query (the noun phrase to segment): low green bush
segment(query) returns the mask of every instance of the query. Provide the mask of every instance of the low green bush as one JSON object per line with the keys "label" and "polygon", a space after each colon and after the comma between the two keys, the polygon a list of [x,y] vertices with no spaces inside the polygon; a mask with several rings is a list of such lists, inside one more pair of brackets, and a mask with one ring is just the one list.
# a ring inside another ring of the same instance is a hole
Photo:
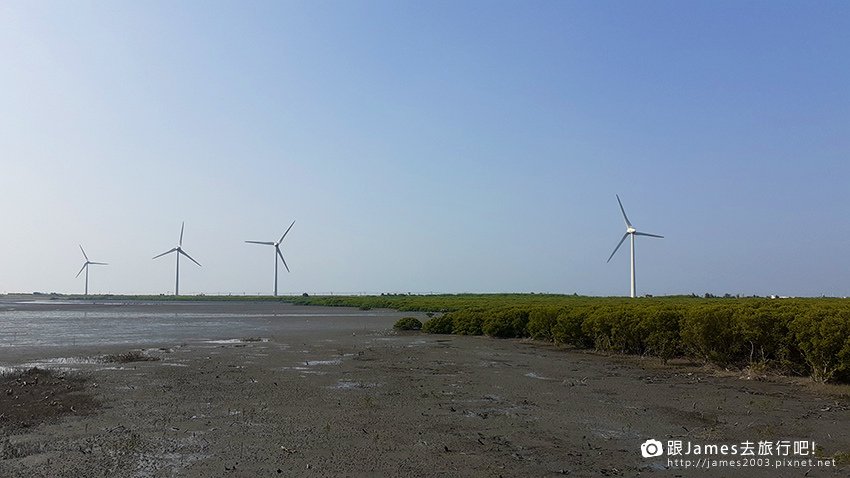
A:
{"label": "low green bush", "polygon": [[528,336],[527,327],[529,314],[528,310],[518,309],[512,309],[504,311],[496,312],[485,318],[481,328],[486,335],[502,338],[507,338],[524,337]]}
{"label": "low green bush", "polygon": [[648,310],[627,305],[615,307],[601,307],[591,312],[582,325],[582,331],[591,341],[596,350],[604,350],[634,354],[644,354],[647,348],[647,337],[651,331],[647,326],[653,324],[644,320],[648,315]]}
{"label": "low green bush", "polygon": [[588,335],[583,332],[583,324],[592,311],[592,309],[587,307],[574,307],[561,312],[558,316],[552,330],[553,341],[558,344],[568,345],[579,348],[588,348],[593,345],[593,341]]}
{"label": "low green bush", "polygon": [[619,310],[619,308],[605,307],[600,307],[591,311],[582,323],[582,331],[590,340],[594,349],[605,351],[614,349],[613,338],[613,326],[617,318],[613,317]]}
{"label": "low green bush", "polygon": [[814,380],[823,382],[830,381],[838,373],[850,370],[850,310],[841,310],[817,309],[797,317],[791,324],[791,328]]}
{"label": "low green bush", "polygon": [[743,353],[747,355],[747,360],[750,365],[763,365],[778,368],[789,369],[800,368],[794,366],[792,362],[800,362],[801,358],[798,350],[796,341],[789,328],[797,312],[796,309],[767,306],[739,308],[736,312],[736,326],[744,347]]}
{"label": "low green bush", "polygon": [[429,333],[440,334],[451,334],[453,331],[453,320],[448,314],[434,317],[425,322],[422,327],[422,331]]}
{"label": "low green bush", "polygon": [[634,307],[622,307],[609,316],[608,320],[611,322],[611,341],[613,350],[622,353],[644,355],[646,348],[646,340],[647,330],[641,326],[644,316],[646,316],[646,309]]}
{"label": "low green bush", "polygon": [[683,316],[682,311],[674,308],[658,307],[650,310],[640,319],[640,326],[642,330],[645,349],[645,353],[660,357],[664,362],[682,354],[682,344],[680,332],[680,324]]}
{"label": "low green bush", "polygon": [[399,330],[418,330],[422,329],[423,325],[421,321],[414,317],[401,317],[393,326],[393,328]]}
{"label": "low green bush", "polygon": [[459,310],[461,311],[450,312],[446,314],[450,316],[453,322],[453,333],[461,335],[482,335],[483,331],[482,327],[484,319],[484,312],[477,310]]}
{"label": "low green bush", "polygon": [[529,312],[527,327],[528,335],[532,338],[539,340],[554,341],[553,329],[556,325],[560,310],[557,308],[535,308]]}
{"label": "low green bush", "polygon": [[732,306],[713,306],[694,307],[685,313],[681,323],[681,332],[682,346],[686,352],[703,360],[723,366],[742,363],[744,346],[743,339],[735,319],[735,311]]}

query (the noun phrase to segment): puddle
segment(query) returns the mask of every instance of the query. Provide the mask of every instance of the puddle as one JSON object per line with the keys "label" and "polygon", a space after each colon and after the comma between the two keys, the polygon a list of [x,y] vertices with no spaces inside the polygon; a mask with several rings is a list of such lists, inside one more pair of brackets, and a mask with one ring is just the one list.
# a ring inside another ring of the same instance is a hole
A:
{"label": "puddle", "polygon": [[320,375],[325,375],[328,373],[326,372],[312,369],[308,367],[304,366],[294,366],[290,367],[284,366],[286,367],[280,367],[275,370],[286,371],[298,372],[302,374],[302,378],[305,374]]}
{"label": "puddle", "polygon": [[327,388],[346,390],[359,389],[380,387],[382,385],[378,383],[367,383],[352,381],[339,381],[335,384]]}
{"label": "puddle", "polygon": [[100,357],[61,357],[57,358],[50,358],[22,364],[20,367],[28,368],[37,367],[48,367],[54,365],[78,365],[103,364],[104,360]]}
{"label": "puddle", "polygon": [[311,360],[305,361],[308,366],[325,365],[339,365],[343,362],[342,361],[341,359],[332,359],[328,360]]}
{"label": "puddle", "polygon": [[128,368],[134,368],[136,364],[146,363],[157,360],[144,359],[140,360],[131,360],[126,363],[134,363],[133,367],[128,365],[120,366],[104,366],[108,364],[123,362],[122,360],[116,360],[114,355],[96,355],[98,356],[78,357],[59,357],[42,359],[24,363],[15,366],[0,368],[0,373],[4,370],[18,370],[34,368],[34,367],[54,370],[71,371],[86,367],[93,366],[93,370],[123,370]]}
{"label": "puddle", "polygon": [[231,344],[237,344],[260,343],[265,343],[270,340],[267,338],[234,338],[230,339],[207,340],[203,343],[216,344],[220,344],[224,345]]}
{"label": "puddle", "polygon": [[290,366],[286,366],[278,368],[278,370],[287,371],[291,371],[289,370],[296,371],[305,371],[310,370],[308,367],[304,366],[296,366],[288,367]]}

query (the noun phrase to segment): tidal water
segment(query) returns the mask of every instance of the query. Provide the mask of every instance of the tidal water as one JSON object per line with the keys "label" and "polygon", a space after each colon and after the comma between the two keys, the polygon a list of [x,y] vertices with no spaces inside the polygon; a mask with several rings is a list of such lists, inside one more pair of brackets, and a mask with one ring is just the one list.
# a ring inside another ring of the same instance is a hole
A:
{"label": "tidal water", "polygon": [[356,331],[388,326],[399,313],[392,311],[363,311],[347,308],[306,307],[280,303],[137,303],[129,304],[91,303],[26,303],[0,302],[0,355],[9,348],[126,345],[138,346],[281,335],[320,334],[324,331],[332,332]]}

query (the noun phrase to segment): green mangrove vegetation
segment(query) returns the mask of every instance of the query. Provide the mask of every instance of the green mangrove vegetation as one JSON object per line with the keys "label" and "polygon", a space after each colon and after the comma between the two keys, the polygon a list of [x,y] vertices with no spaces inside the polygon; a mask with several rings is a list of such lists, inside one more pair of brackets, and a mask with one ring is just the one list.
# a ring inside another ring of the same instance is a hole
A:
{"label": "green mangrove vegetation", "polygon": [[443,312],[424,323],[422,331],[441,334],[486,335],[502,338],[531,338],[577,348],[661,357],[664,361],[679,357],[689,357],[720,366],[772,370],[791,375],[807,375],[820,382],[850,382],[850,300],[830,299],[698,298],[694,296],[629,299],[536,294],[407,295],[298,297],[290,300],[300,304]]}
{"label": "green mangrove vegetation", "polygon": [[423,324],[420,320],[414,317],[403,317],[394,323],[393,328],[397,330],[407,330],[405,331],[414,330],[421,330]]}

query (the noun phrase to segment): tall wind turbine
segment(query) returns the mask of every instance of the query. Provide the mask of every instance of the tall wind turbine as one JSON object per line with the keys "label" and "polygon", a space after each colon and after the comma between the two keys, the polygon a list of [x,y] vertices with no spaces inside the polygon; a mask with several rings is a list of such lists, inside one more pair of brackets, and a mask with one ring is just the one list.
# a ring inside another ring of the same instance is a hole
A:
{"label": "tall wind turbine", "polygon": [[85,270],[86,274],[85,275],[85,295],[89,294],[88,293],[88,278],[89,274],[88,270],[90,265],[109,265],[106,263],[90,261],[86,254],[81,245],[80,246],[81,251],[86,261],[78,273],[75,277],[79,277],[80,274]]}
{"label": "tall wind turbine", "polygon": [[277,296],[278,294],[278,256],[288,272],[290,272],[288,267],[282,254],[279,246],[296,221],[293,221],[277,242],[265,241],[244,241],[248,243],[274,246],[275,250],[274,262],[275,264],[274,289],[274,295]]}
{"label": "tall wind turbine", "polygon": [[630,295],[632,298],[636,297],[635,268],[635,236],[645,236],[659,238],[663,238],[663,236],[641,232],[637,231],[630,222],[625,212],[622,204],[618,195],[617,198],[626,226],[626,232],[606,262],[610,262],[611,259],[620,247],[626,238],[630,236],[631,248],[631,282]]}
{"label": "tall wind turbine", "polygon": [[176,253],[176,273],[175,292],[175,296],[179,294],[179,259],[181,254],[185,256],[190,260],[199,266],[202,265],[199,263],[186,253],[182,248],[182,244],[185,222],[183,222],[181,226],[180,238],[177,246],[163,253],[153,257],[155,259],[171,253]]}

